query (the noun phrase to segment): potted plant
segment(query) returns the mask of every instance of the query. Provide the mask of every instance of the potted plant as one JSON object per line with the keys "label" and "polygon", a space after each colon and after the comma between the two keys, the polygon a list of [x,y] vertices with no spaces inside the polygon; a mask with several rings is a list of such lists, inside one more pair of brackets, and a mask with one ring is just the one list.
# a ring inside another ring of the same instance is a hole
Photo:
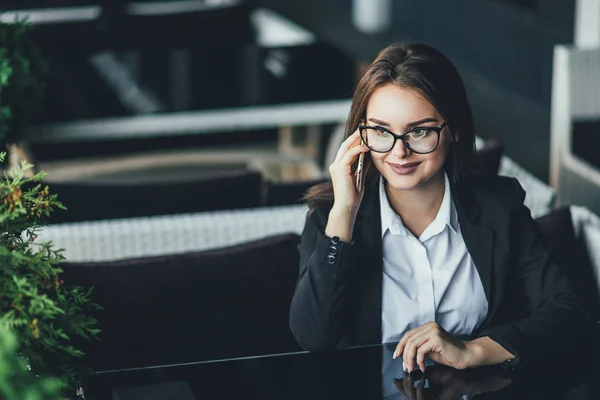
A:
{"label": "potted plant", "polygon": [[[94,338],[99,332],[97,321],[89,313],[100,307],[91,301],[91,289],[85,290],[78,287],[67,287],[61,279],[61,269],[59,265],[64,259],[61,249],[54,249],[52,242],[40,243],[36,241],[36,229],[45,225],[45,220],[54,208],[64,208],[55,195],[50,193],[49,188],[39,183],[48,175],[42,171],[29,178],[24,176],[33,166],[23,161],[19,166],[4,174],[0,181],[0,320],[16,333],[18,354],[30,367],[35,375],[56,377],[73,391],[81,383],[82,375],[86,372],[81,361],[83,353],[72,344],[72,338]],[[4,162],[5,154],[0,152],[0,163]]]}
{"label": "potted plant", "polygon": [[39,400],[57,400],[61,399],[61,391],[64,387],[63,383],[57,378],[41,377],[37,377],[27,370],[27,366],[24,361],[17,356],[18,343],[16,337],[6,324],[0,322],[0,398],[7,400],[15,400],[32,399]]}

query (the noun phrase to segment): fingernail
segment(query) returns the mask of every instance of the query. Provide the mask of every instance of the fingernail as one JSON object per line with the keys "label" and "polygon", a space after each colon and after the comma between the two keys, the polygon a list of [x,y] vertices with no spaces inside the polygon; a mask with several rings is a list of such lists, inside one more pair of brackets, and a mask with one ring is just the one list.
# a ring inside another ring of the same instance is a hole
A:
{"label": "fingernail", "polygon": [[398,358],[397,357],[396,351],[395,353],[394,351],[393,358],[394,359]]}
{"label": "fingernail", "polygon": [[403,371],[406,371],[407,367],[406,369],[406,365],[403,361],[402,368],[403,366]]}
{"label": "fingernail", "polygon": [[424,373],[425,373],[425,367],[420,367],[421,372]]}

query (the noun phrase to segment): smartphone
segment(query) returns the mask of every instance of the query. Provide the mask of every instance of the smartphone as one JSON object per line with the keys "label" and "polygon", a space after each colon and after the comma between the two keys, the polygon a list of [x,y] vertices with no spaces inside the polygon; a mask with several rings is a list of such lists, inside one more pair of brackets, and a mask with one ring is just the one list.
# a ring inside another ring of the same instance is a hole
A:
{"label": "smartphone", "polygon": [[[356,173],[356,191],[358,194],[362,190],[363,182],[363,174],[364,156],[364,152],[359,153],[359,158]],[[364,120],[361,120],[359,124],[362,125],[364,124]]]}
{"label": "smartphone", "polygon": [[358,164],[356,172],[356,192],[358,193],[361,191],[362,187],[363,176],[364,152],[361,152],[359,156]]}

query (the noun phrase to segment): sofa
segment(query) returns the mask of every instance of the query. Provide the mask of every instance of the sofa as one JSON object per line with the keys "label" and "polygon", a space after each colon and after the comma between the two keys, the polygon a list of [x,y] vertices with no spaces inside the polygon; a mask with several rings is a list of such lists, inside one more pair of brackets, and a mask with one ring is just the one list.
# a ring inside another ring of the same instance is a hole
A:
{"label": "sofa", "polygon": [[300,350],[289,331],[288,324],[289,307],[298,273],[299,256],[296,249],[300,238],[294,234],[284,234],[219,250],[94,263],[63,263],[63,279],[68,285],[93,286],[93,299],[104,308],[94,314],[103,327],[97,341],[76,343],[86,352],[86,363],[96,371],[276,353]]}

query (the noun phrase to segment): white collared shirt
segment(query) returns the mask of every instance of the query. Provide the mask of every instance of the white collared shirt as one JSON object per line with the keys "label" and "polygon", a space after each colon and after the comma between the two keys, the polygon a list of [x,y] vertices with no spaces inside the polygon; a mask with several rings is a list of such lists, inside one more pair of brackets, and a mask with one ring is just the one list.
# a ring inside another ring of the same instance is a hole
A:
{"label": "white collared shirt", "polygon": [[382,320],[382,343],[399,341],[404,332],[432,321],[436,322],[443,328],[453,335],[468,335],[483,322],[487,314],[488,304],[480,277],[463,239],[458,221],[458,215],[451,195],[448,177],[445,175],[445,188],[443,200],[436,217],[417,239],[403,224],[401,219],[390,206],[385,189],[383,176],[380,180],[380,200],[383,261]]}

